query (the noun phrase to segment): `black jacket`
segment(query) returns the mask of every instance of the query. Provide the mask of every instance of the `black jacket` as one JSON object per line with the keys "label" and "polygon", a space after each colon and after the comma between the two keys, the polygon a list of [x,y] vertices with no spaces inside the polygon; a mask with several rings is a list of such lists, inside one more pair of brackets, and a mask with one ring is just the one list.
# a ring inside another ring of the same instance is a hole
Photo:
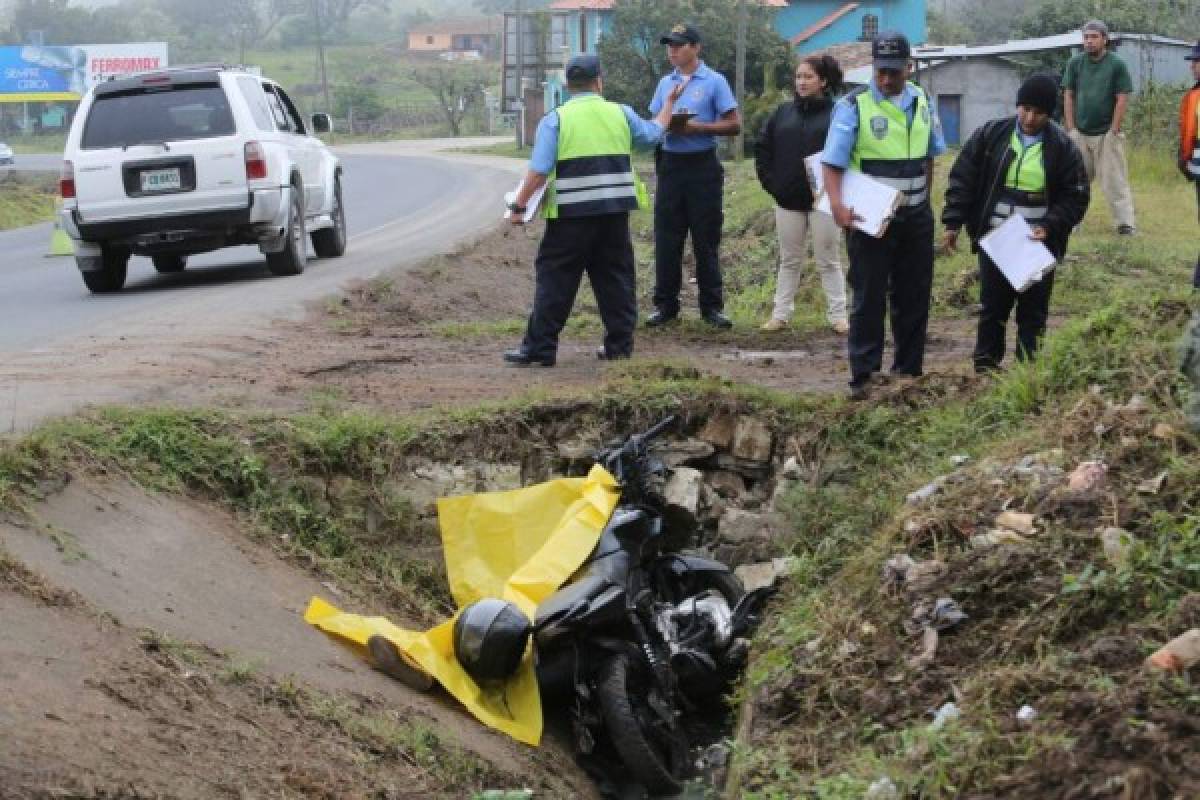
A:
{"label": "black jacket", "polygon": [[763,187],[782,208],[795,211],[809,211],[813,209],[814,200],[803,162],[804,158],[822,150],[829,127],[833,103],[831,98],[825,96],[817,98],[796,98],[791,102],[781,104],[767,120],[756,143],[755,150],[757,175]]}
{"label": "black jacket", "polygon": [[[947,229],[965,227],[976,250],[978,239],[988,232],[987,224],[1014,156],[1010,143],[1017,123],[1015,115],[985,123],[972,135],[956,159],[948,178],[942,222]],[[1070,233],[1082,221],[1090,201],[1090,186],[1080,152],[1060,125],[1048,120],[1043,139],[1043,155],[1047,184],[1047,214],[1042,223],[1047,231],[1046,247],[1060,261],[1065,254]]]}

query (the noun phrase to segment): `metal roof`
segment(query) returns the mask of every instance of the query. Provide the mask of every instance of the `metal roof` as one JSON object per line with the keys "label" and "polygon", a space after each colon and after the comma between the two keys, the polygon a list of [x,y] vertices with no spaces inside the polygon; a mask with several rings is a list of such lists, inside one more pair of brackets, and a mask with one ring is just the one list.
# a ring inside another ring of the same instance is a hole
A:
{"label": "metal roof", "polygon": [[[922,46],[914,49],[913,58],[917,61],[928,61],[937,59],[969,58],[974,57],[1015,55],[1082,46],[1082,30],[1077,30],[1059,35],[1012,41],[1000,44],[975,46],[960,45],[944,46]],[[1110,36],[1110,40],[1125,41],[1123,40],[1148,41],[1159,44],[1190,46],[1190,42],[1152,34],[1132,33],[1115,33]]]}

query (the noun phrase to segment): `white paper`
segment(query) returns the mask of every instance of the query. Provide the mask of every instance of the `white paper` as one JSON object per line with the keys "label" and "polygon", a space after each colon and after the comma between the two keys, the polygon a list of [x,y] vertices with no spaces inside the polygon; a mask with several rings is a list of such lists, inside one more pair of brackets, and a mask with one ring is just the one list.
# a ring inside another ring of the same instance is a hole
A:
{"label": "white paper", "polygon": [[1000,270],[1016,291],[1021,292],[1046,275],[1055,265],[1055,259],[1042,242],[1031,239],[1032,229],[1022,215],[1014,214],[1001,225],[980,239],[979,246]]}
{"label": "white paper", "polygon": [[816,153],[805,158],[804,163],[810,186],[814,197],[818,197],[823,190],[823,168],[822,164],[823,150]]}
{"label": "white paper", "polygon": [[[545,183],[532,194],[526,205],[526,211],[523,216],[523,223],[530,223],[536,218],[539,207],[543,199],[548,183]],[[518,193],[524,185],[524,177],[513,192],[506,193],[505,198],[506,205],[514,202]],[[506,209],[503,219],[508,220],[512,218],[512,212]]]}
{"label": "white paper", "polygon": [[[848,169],[843,172],[842,187],[842,201],[845,206],[854,210],[855,214],[863,219],[854,221],[854,227],[870,236],[877,238],[882,236],[900,201],[900,192],[892,187],[875,180],[857,171]],[[822,190],[815,209],[832,217],[832,209],[828,194]]]}

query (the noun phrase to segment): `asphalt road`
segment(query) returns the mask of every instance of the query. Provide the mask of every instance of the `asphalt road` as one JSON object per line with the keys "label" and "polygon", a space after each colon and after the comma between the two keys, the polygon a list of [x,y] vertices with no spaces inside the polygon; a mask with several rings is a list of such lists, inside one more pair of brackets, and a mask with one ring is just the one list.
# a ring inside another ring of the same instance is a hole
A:
{"label": "asphalt road", "polygon": [[62,159],[61,155],[42,154],[32,155],[16,154],[14,158],[14,164],[5,168],[19,171],[39,171],[59,173],[61,169]]}
{"label": "asphalt road", "polygon": [[[145,336],[168,329],[190,330],[201,335],[205,328],[224,331],[263,324],[274,318],[300,314],[307,303],[336,292],[347,280],[368,277],[450,250],[500,219],[501,195],[513,186],[521,163],[502,159],[437,152],[436,147],[409,143],[350,147],[341,152],[345,171],[344,189],[350,239],[346,255],[338,259],[311,259],[304,275],[282,278],[271,276],[257,248],[242,247],[191,257],[185,273],[159,276],[147,258],[132,258],[125,291],[111,295],[91,295],[83,284],[72,257],[45,257],[52,229],[49,224],[0,233],[0,351],[12,353],[71,343],[72,338],[100,335]],[[23,157],[24,163],[44,166],[57,160],[55,156]]]}

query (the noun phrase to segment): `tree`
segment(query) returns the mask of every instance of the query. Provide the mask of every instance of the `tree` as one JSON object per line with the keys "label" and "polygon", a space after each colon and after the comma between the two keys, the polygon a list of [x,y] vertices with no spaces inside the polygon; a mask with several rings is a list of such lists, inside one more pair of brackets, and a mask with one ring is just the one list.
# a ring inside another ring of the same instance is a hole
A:
{"label": "tree", "polygon": [[128,27],[122,17],[101,10],[95,11],[70,5],[70,0],[18,0],[13,4],[12,20],[8,29],[3,35],[9,44],[24,44],[29,42],[33,32],[40,32],[44,43],[50,45],[65,45],[127,41],[129,37]]}
{"label": "tree", "polygon": [[[686,21],[696,26],[704,37],[702,57],[709,66],[723,73],[733,85],[735,62],[735,24],[738,0],[616,0],[612,29],[600,39],[599,51],[605,72],[605,95],[611,100],[627,103],[637,109],[645,109],[661,76],[670,69],[660,37],[678,22]],[[769,10],[751,0],[747,0],[746,91],[752,94],[761,94],[767,82],[765,73],[770,72],[774,82],[787,81],[792,59],[790,47],[773,28]]]}
{"label": "tree", "polygon": [[1051,35],[1078,29],[1090,19],[1102,19],[1112,32],[1151,33],[1192,37],[1197,16],[1196,0],[1042,0],[1029,6],[1018,23],[1017,30],[1020,35],[1029,37]]}
{"label": "tree", "polygon": [[237,48],[239,61],[244,62],[247,50],[257,45],[267,38],[286,17],[305,13],[309,6],[307,0],[205,0],[201,3],[194,0],[160,0],[161,9],[188,35],[188,44],[203,49],[227,48],[231,44]]}
{"label": "tree", "polygon": [[413,80],[430,91],[437,100],[439,108],[453,136],[461,135],[462,123],[467,116],[482,107],[484,88],[490,83],[491,75],[478,65],[468,64],[436,63],[414,69],[412,74]]}
{"label": "tree", "polygon": [[[489,14],[499,14],[505,11],[515,10],[517,4],[517,0],[474,0],[474,4],[484,13]],[[534,10],[544,8],[549,4],[549,0],[521,0],[522,10]]]}

